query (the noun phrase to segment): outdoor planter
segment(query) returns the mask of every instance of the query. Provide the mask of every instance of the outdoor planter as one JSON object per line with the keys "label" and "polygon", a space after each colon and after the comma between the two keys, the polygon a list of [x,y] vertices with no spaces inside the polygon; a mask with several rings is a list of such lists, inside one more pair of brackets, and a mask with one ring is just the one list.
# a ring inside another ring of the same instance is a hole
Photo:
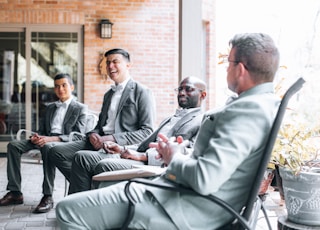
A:
{"label": "outdoor planter", "polygon": [[288,218],[289,220],[298,224],[313,226],[320,226],[320,168],[312,168],[309,172],[301,171],[295,175],[292,170],[283,167],[279,167],[284,193],[285,202],[287,210]]}

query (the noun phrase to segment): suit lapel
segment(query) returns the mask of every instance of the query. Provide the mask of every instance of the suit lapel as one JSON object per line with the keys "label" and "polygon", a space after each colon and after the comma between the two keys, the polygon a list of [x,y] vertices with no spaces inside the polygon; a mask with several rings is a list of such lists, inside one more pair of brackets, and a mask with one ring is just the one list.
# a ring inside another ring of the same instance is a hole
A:
{"label": "suit lapel", "polygon": [[48,126],[47,131],[48,129],[49,134],[51,129],[51,124],[53,120],[57,107],[56,107],[55,103],[52,103],[51,106],[48,106],[48,113],[49,115],[48,122],[46,122]]}
{"label": "suit lapel", "polygon": [[67,123],[71,116],[74,110],[74,101],[72,100],[69,105],[64,118],[63,123],[63,128],[66,123]]}
{"label": "suit lapel", "polygon": [[141,143],[138,148],[137,151],[140,152],[144,152],[149,148],[149,144],[152,142],[156,141],[157,137],[158,134],[161,129],[171,118],[170,116],[169,118],[168,118],[160,124],[160,125],[157,130],[156,130],[147,138],[142,142]]}
{"label": "suit lapel", "polygon": [[101,111],[99,119],[100,126],[101,130],[104,125],[105,125],[108,118],[108,111],[111,103],[113,92],[114,94],[114,91],[110,89],[107,93],[107,95],[106,95],[104,100],[105,100],[104,102],[105,104]]}
{"label": "suit lapel", "polygon": [[200,108],[196,109],[195,109],[192,111],[183,116],[172,128],[169,132],[168,136],[172,136],[175,135],[175,134],[183,125],[187,123],[191,120],[192,120],[194,116],[195,116],[199,113],[200,109]]}
{"label": "suit lapel", "polygon": [[132,87],[133,89],[132,83],[133,83],[131,79],[130,79],[126,85],[125,89],[124,90],[120,99],[118,108],[117,112],[117,116],[119,114],[123,107],[126,101],[130,94]]}

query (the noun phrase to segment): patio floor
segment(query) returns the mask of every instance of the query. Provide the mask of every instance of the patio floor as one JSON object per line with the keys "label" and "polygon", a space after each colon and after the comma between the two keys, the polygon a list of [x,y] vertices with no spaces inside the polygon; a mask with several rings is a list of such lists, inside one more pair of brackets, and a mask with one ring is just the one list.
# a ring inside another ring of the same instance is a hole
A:
{"label": "patio floor", "polygon": [[[58,229],[55,216],[55,209],[53,209],[49,212],[44,214],[33,214],[32,211],[41,199],[42,195],[42,182],[43,176],[42,169],[42,165],[32,161],[25,161],[21,164],[22,172],[22,190],[24,194],[24,204],[20,205],[4,207],[0,207],[0,230],[14,230],[12,229],[20,230],[24,229],[35,230],[49,230]],[[284,205],[280,205],[280,197],[278,192],[276,192],[269,188],[265,203],[268,215],[272,225],[272,229],[277,229],[277,223],[278,217],[286,214],[286,210]],[[64,196],[65,181],[63,175],[57,170],[55,182],[55,190],[53,196],[56,205]],[[6,176],[6,157],[0,157],[0,195],[1,197],[6,194],[7,177]],[[267,226],[265,220],[262,215],[258,222],[257,230],[266,230]]]}

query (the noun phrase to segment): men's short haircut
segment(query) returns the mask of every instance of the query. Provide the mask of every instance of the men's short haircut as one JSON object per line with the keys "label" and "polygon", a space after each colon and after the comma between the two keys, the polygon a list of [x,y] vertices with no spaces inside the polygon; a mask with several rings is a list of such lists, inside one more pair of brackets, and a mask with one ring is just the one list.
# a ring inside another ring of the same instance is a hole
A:
{"label": "men's short haircut", "polygon": [[67,79],[70,85],[73,85],[74,84],[72,79],[70,75],[67,73],[60,73],[56,75],[54,79],[55,80],[57,80],[65,78]]}
{"label": "men's short haircut", "polygon": [[121,54],[129,63],[130,61],[130,56],[128,52],[126,50],[118,48],[114,48],[116,49],[112,49],[106,52],[104,56],[106,57],[113,54]]}
{"label": "men's short haircut", "polygon": [[272,81],[279,66],[279,52],[273,40],[269,35],[261,33],[245,33],[236,35],[228,42],[235,50],[235,60],[232,61],[242,62],[250,72],[254,74],[255,78],[254,80],[258,82],[268,81]]}

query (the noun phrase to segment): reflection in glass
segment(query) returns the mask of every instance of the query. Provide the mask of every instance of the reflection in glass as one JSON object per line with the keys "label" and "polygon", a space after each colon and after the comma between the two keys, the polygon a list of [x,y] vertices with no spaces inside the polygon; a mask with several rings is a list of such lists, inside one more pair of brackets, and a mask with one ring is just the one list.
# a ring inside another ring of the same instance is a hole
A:
{"label": "reflection in glass", "polygon": [[[0,32],[0,141],[11,140],[19,129],[26,128],[26,113],[25,105],[31,105],[31,126],[33,131],[38,130],[40,122],[43,118],[46,104],[57,100],[53,90],[54,84],[53,79],[56,74],[64,72],[69,73],[73,78],[76,87],[77,83],[78,57],[78,40],[77,33],[61,32],[31,32],[31,60],[26,60],[25,47],[25,32]],[[30,61],[30,72],[31,80],[27,81],[26,65]],[[26,92],[26,84],[31,86],[30,92]],[[31,101],[26,101],[26,98],[31,98]],[[32,97],[25,97],[28,93]]]}

